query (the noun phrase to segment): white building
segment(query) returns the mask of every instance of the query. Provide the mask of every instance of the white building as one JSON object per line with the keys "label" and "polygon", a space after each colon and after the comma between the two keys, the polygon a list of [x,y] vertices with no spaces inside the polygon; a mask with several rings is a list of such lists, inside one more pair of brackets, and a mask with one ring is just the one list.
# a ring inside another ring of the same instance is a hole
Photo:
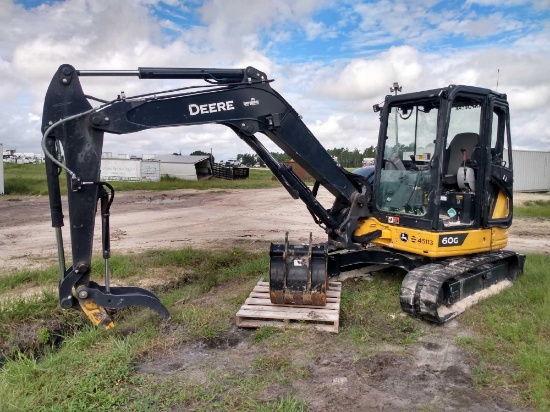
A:
{"label": "white building", "polygon": [[[0,195],[4,194],[4,163],[3,161],[0,165]],[[0,150],[3,154],[3,146],[0,142]]]}
{"label": "white building", "polygon": [[[550,191],[550,152],[519,150],[512,150],[514,178],[514,191],[519,192],[539,192]],[[507,152],[505,151],[504,159],[507,159]]]}
{"label": "white building", "polygon": [[153,160],[130,159],[106,157],[101,158],[101,168],[100,179],[104,181],[118,181],[141,182],[160,182],[160,162]]}
{"label": "white building", "polygon": [[160,155],[155,157],[155,160],[160,160],[161,175],[186,180],[206,180],[212,177],[212,166],[210,156],[201,156],[165,155]]}

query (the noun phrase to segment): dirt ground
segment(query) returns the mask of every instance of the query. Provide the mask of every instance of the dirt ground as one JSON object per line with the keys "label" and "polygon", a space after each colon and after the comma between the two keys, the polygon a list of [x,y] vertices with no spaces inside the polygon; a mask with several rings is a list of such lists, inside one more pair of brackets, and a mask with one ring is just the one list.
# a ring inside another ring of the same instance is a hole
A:
{"label": "dirt ground", "polygon": [[[306,241],[311,231],[315,243],[327,240],[324,231],[316,225],[301,201],[292,199],[282,187],[277,189],[215,190],[202,191],[194,190],[185,190],[161,192],[119,192],[111,209],[111,247],[113,252],[137,252],[149,249],[193,247],[230,247],[235,245],[267,251],[269,242],[284,240],[285,231],[290,231],[290,242]],[[51,227],[48,200],[45,196],[3,196],[0,202],[0,274],[6,274],[16,270],[39,267],[56,262],[57,250],[54,231]],[[510,230],[509,249],[521,252],[535,252],[550,253],[550,221],[539,219],[517,219]],[[529,199],[550,199],[550,194],[517,194],[515,202],[520,203]],[[332,197],[327,191],[320,191],[319,198],[325,206],[329,207]],[[100,243],[100,220],[96,218],[95,243],[96,251]],[[63,229],[67,253],[69,249],[68,218]]]}
{"label": "dirt ground", "polygon": [[[465,411],[488,412],[521,411],[528,410],[515,407],[507,399],[507,394],[484,392],[473,388],[471,363],[455,343],[457,337],[468,336],[458,321],[454,320],[442,327],[423,324],[425,335],[418,344],[405,346],[388,346],[379,350],[373,350],[371,356],[358,357],[348,349],[335,346],[330,334],[312,332],[301,337],[315,343],[304,347],[298,346],[286,351],[285,357],[290,356],[292,365],[302,365],[309,376],[304,379],[295,379],[283,385],[272,385],[262,394],[266,400],[290,394],[308,404],[310,412],[401,411]],[[273,353],[273,349],[264,345],[252,344],[249,330],[235,329],[225,341],[212,340],[181,345],[142,363],[137,367],[140,373],[168,376],[176,376],[182,380],[203,384],[207,383],[209,374],[239,376],[246,377],[258,373],[252,366],[255,360]],[[317,357],[311,356],[312,347],[318,350]]]}
{"label": "dirt ground", "polygon": [[[407,411],[411,410],[482,411],[509,411],[522,410],[511,406],[507,393],[485,393],[474,388],[472,381],[472,364],[456,344],[456,338],[470,336],[458,318],[441,327],[423,323],[424,334],[419,344],[384,348],[367,358],[355,359],[353,354],[331,345],[331,335],[312,332],[313,338],[324,350],[317,359],[312,359],[308,366],[310,377],[290,383],[289,387],[273,388],[269,395],[292,393],[309,404],[311,411]],[[326,241],[326,235],[313,221],[301,201],[292,199],[284,189],[276,189],[149,192],[126,192],[118,194],[112,207],[111,230],[111,245],[113,252],[137,252],[150,249],[193,247],[227,248],[237,245],[267,253],[270,241],[282,242],[286,231],[290,231],[290,242],[306,241],[311,231],[315,242]],[[5,276],[16,270],[42,267],[57,263],[55,237],[50,221],[47,197],[23,197],[5,196],[0,202],[0,274]],[[229,339],[221,343],[212,344],[205,342],[184,345],[153,357],[139,366],[139,372],[166,375],[179,374],[200,382],[209,370],[223,371],[224,367],[250,374],[250,363],[267,349],[251,343],[249,331],[234,328]],[[510,230],[509,249],[524,252],[550,253],[550,221],[539,219],[518,219]],[[538,198],[550,199],[550,195],[532,195],[522,194],[516,197],[517,202]],[[329,204],[331,197],[326,191],[320,194],[321,203]],[[100,227],[96,226],[95,245],[99,246]],[[70,243],[66,225],[64,235],[66,246]],[[291,356],[303,359],[303,354],[298,351]]]}

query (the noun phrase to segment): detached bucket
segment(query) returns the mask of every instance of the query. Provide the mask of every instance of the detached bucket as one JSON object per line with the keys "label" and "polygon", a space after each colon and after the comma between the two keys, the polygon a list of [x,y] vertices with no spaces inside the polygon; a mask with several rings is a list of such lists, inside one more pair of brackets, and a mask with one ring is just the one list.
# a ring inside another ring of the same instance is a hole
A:
{"label": "detached bucket", "polygon": [[287,232],[284,244],[271,244],[270,251],[270,299],[273,304],[319,306],[325,306],[327,298],[326,293],[328,284],[327,269],[327,244],[312,245],[312,237],[310,233],[309,244],[297,244],[289,245]]}

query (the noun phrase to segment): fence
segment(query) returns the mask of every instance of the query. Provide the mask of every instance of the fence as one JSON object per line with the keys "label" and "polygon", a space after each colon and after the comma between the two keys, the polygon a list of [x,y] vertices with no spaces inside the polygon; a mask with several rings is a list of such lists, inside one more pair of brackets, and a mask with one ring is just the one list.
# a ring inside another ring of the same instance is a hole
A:
{"label": "fence", "polygon": [[236,167],[226,166],[219,164],[214,164],[212,169],[213,177],[218,178],[230,180],[241,179],[245,179],[249,178],[249,168],[245,167]]}

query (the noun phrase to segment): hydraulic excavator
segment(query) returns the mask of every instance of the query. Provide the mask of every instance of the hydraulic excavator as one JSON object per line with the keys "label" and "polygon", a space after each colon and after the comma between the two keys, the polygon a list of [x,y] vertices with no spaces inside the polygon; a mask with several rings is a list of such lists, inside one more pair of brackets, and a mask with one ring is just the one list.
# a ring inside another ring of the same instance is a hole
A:
{"label": "hydraulic excavator", "polygon": [[[118,308],[135,305],[152,309],[167,319],[170,313],[152,292],[136,287],[114,287],[110,285],[109,259],[110,255],[109,218],[115,190],[109,183],[100,181],[100,167],[104,133],[123,134],[159,127],[216,123],[229,127],[255,151],[293,198],[302,200],[316,223],[326,230],[328,241],[320,244],[292,244],[272,244],[270,250],[270,295],[273,304],[324,306],[326,301],[328,279],[342,272],[374,264],[383,264],[404,269],[407,273],[402,283],[400,300],[403,311],[440,324],[458,315],[463,309],[464,300],[511,283],[523,270],[525,256],[505,249],[513,213],[513,170],[509,110],[506,95],[482,88],[456,85],[413,93],[386,96],[384,103],[372,107],[381,116],[375,166],[372,176],[359,176],[340,167],[308,129],[299,115],[284,98],[271,87],[272,79],[253,67],[241,69],[183,68],[141,68],[127,71],[78,70],[65,63],[56,72],[49,86],[44,105],[42,129],[52,222],[57,238],[60,271],[59,296],[61,307],[83,310],[96,325],[112,327],[104,308]],[[80,79],[87,76],[136,76],[142,79],[203,79],[205,83],[170,90],[127,97],[122,93],[112,100],[105,100],[83,94]],[[100,285],[90,279],[94,225],[98,202],[102,221],[102,251],[105,262],[105,285]],[[255,135],[259,133],[267,136],[316,180],[310,188],[288,166],[277,162]],[[62,235],[63,217],[59,177],[61,170],[66,170],[72,256],[72,265],[66,267]],[[326,209],[316,198],[321,185],[335,197],[332,206]]]}

